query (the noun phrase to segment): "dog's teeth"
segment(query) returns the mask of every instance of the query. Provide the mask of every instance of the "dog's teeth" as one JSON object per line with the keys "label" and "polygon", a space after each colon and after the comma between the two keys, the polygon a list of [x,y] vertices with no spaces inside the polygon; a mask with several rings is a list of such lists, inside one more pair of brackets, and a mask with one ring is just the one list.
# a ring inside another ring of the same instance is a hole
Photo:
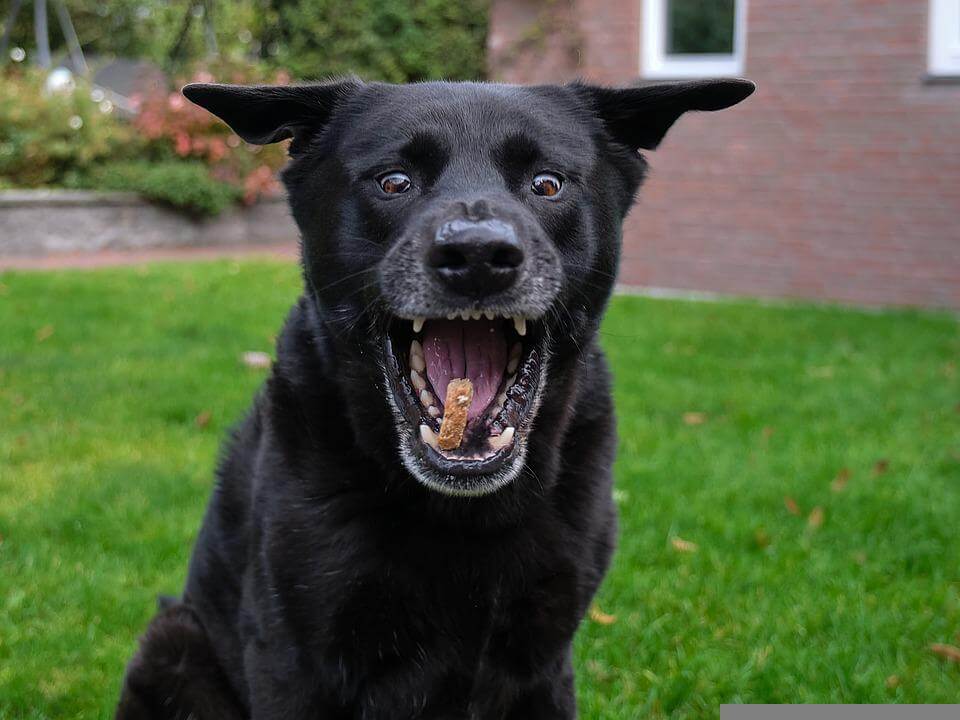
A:
{"label": "dog's teeth", "polygon": [[461,320],[466,321],[470,319],[472,314],[468,311],[461,311],[460,316]]}
{"label": "dog's teeth", "polygon": [[526,336],[526,319],[522,317],[518,316],[514,316],[513,320],[516,332],[521,336]]}
{"label": "dog's teeth", "polygon": [[428,407],[432,406],[435,401],[434,395],[425,389],[420,391],[419,397],[420,401],[424,407]]}
{"label": "dog's teeth", "polygon": [[509,375],[506,381],[505,386],[504,392],[506,392],[511,387],[512,387],[516,380],[516,375]]}
{"label": "dog's teeth", "polygon": [[493,407],[490,414],[490,418],[496,418],[500,413],[503,409],[498,397],[498,404]]}
{"label": "dog's teeth", "polygon": [[495,313],[491,311],[485,311],[484,314],[485,315],[486,319],[491,321],[495,319]]}
{"label": "dog's teeth", "polygon": [[421,424],[419,427],[420,436],[423,442],[429,445],[436,450],[439,451],[438,436],[427,424]]}
{"label": "dog's teeth", "polygon": [[446,317],[447,320],[455,320],[457,317],[457,313],[448,313]]}
{"label": "dog's teeth", "polygon": [[425,367],[425,360],[422,345],[417,341],[415,340],[411,342],[410,352],[409,355],[411,368],[419,373],[424,371]]}
{"label": "dog's teeth", "polygon": [[418,393],[426,388],[426,383],[423,377],[415,370],[411,370],[411,374],[410,375],[412,384]]}
{"label": "dog's teeth", "polygon": [[512,357],[509,361],[506,369],[509,374],[513,374],[517,370],[519,363],[519,357]]}
{"label": "dog's teeth", "polygon": [[434,418],[440,417],[441,412],[435,405],[431,405],[426,409],[429,415]]}
{"label": "dog's teeth", "polygon": [[497,396],[496,401],[501,407],[505,404],[507,397],[506,392],[502,392],[501,394]]}
{"label": "dog's teeth", "polygon": [[413,320],[413,333],[419,333],[421,332],[425,322],[425,317],[418,317]]}
{"label": "dog's teeth", "polygon": [[474,311],[471,316],[474,321],[479,320],[482,318],[483,314],[481,311]]}
{"label": "dog's teeth", "polygon": [[[515,428],[511,426],[504,429],[502,433],[498,436],[491,436],[488,441],[491,447],[496,450],[499,450],[509,445],[513,440],[515,433]],[[425,426],[421,426],[421,434],[422,432],[422,428]]]}

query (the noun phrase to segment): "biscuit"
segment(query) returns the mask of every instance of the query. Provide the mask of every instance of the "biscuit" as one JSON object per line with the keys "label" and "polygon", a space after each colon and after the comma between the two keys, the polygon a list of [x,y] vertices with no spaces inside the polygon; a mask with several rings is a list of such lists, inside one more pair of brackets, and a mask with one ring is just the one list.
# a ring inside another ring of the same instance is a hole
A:
{"label": "biscuit", "polygon": [[444,450],[453,450],[461,444],[467,421],[468,412],[473,398],[473,385],[469,379],[453,379],[447,385],[443,416],[438,439],[438,446]]}

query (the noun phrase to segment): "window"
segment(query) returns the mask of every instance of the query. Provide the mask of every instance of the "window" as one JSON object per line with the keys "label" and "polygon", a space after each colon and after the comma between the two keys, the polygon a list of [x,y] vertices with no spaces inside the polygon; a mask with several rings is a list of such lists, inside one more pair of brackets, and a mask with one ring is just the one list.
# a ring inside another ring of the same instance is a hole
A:
{"label": "window", "polygon": [[928,69],[931,75],[946,76],[960,76],[960,0],[931,0],[930,7],[929,28]]}
{"label": "window", "polygon": [[643,0],[642,70],[645,77],[656,78],[670,78],[739,75],[743,71],[745,38],[746,0]]}

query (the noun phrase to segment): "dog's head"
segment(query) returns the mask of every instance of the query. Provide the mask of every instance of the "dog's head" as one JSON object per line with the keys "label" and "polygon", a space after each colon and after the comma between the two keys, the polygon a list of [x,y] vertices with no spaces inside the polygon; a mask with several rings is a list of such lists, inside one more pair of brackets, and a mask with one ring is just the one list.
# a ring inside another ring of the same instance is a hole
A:
{"label": "dog's head", "polygon": [[[343,356],[343,366],[376,367],[381,413],[389,414],[398,434],[400,456],[411,474],[430,488],[453,495],[483,495],[514,480],[523,466],[540,400],[548,389],[548,363],[575,353],[591,339],[613,285],[619,254],[621,225],[644,175],[645,163],[639,151],[656,147],[675,120],[686,111],[724,109],[747,97],[755,86],[745,80],[713,80],[612,89],[583,85],[527,87],[471,83],[426,83],[402,86],[346,81],[304,86],[256,87],[196,84],[185,87],[184,95],[223,119],[248,143],[265,144],[292,137],[290,163],[282,175],[300,231],[306,284]],[[471,379],[475,392],[462,442],[455,450],[442,450],[437,440],[448,381],[458,377]],[[343,371],[362,382],[363,372]],[[365,393],[355,382],[351,393]]]}

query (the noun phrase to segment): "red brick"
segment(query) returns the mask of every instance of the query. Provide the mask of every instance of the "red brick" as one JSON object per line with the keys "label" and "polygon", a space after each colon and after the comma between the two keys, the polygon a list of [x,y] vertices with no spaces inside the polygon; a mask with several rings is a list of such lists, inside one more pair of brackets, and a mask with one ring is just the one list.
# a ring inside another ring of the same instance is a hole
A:
{"label": "red brick", "polygon": [[[626,225],[622,283],[767,296],[797,296],[861,303],[960,307],[960,85],[925,85],[928,0],[749,0],[746,75],[758,83],[758,92],[741,106],[716,114],[691,115],[680,120],[658,152],[650,154],[651,177]],[[492,7],[491,75],[510,82],[562,81],[578,77],[620,86],[638,81],[642,0],[570,0],[548,3],[525,0],[497,0]],[[538,16],[555,15],[550,36],[512,57],[507,50]]]}

